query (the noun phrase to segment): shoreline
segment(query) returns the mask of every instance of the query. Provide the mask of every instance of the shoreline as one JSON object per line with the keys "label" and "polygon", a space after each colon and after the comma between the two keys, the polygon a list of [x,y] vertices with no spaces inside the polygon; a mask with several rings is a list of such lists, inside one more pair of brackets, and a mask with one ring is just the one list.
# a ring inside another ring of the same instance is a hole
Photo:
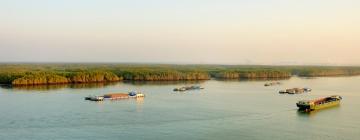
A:
{"label": "shoreline", "polygon": [[294,77],[303,78],[311,78],[338,77],[351,77],[360,76],[360,75],[339,75],[333,76],[335,75],[327,76],[300,76],[294,75],[289,77],[283,78],[214,78],[198,80],[129,80],[109,81],[89,82],[76,83],[72,82],[66,83],[59,83],[39,84],[24,84],[20,85],[8,84],[4,83],[0,84],[0,87],[21,87],[42,86],[52,86],[73,85],[93,85],[91,84],[98,85],[109,85],[118,83],[122,82],[123,83],[131,83],[138,84],[157,83],[161,84],[162,83],[195,83],[208,81],[212,80],[221,81],[271,81],[284,80],[288,80]]}

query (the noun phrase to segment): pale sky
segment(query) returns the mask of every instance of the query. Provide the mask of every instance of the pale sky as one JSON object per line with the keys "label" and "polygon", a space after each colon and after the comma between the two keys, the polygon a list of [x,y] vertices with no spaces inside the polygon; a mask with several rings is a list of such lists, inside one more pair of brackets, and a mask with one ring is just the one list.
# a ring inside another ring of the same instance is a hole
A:
{"label": "pale sky", "polygon": [[360,0],[0,0],[0,62],[75,62],[166,63],[213,64],[257,64],[278,65],[301,64],[348,65],[360,65]]}

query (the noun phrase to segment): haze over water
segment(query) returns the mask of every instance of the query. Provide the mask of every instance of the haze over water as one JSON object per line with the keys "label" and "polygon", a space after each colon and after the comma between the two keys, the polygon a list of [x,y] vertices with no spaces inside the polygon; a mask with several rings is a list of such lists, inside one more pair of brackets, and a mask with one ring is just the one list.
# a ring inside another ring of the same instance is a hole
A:
{"label": "haze over water", "polygon": [[[306,79],[295,77],[288,80],[281,80],[283,85],[267,87],[263,86],[266,81],[221,81],[213,80],[198,82],[146,82],[99,84],[41,86],[12,88],[6,87],[0,88],[0,139],[22,140],[27,139],[47,140],[74,139],[82,139],[86,140],[97,139],[129,139],[133,140],[148,139],[172,139],[176,140],[191,139],[259,139],[289,140],[306,139],[351,140],[360,138],[360,114],[358,110],[360,103],[359,87],[360,77],[338,77]],[[344,97],[340,106],[319,111],[309,114],[298,112],[295,103],[299,100],[317,98],[336,94]],[[142,100],[130,99],[114,101],[95,102],[85,101],[84,97],[90,95],[100,95],[115,92],[126,92],[132,90],[142,91],[146,93],[146,97]],[[290,87],[311,87],[314,92],[295,95],[286,95],[278,94],[278,91]],[[173,87],[197,84],[203,86],[204,90],[180,92],[172,92]]]}
{"label": "haze over water", "polygon": [[1,0],[0,5],[0,62],[103,62],[148,63],[245,64],[290,65],[360,65],[360,55],[358,55],[360,42],[360,0],[292,0],[288,1],[276,0],[224,0],[220,1],[212,0],[136,0],[109,0],[105,1],[93,0]]}

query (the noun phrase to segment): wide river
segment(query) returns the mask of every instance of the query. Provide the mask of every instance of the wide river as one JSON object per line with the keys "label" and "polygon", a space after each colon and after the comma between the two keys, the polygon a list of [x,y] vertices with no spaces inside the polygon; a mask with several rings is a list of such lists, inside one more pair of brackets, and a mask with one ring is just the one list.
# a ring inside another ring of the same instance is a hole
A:
{"label": "wide river", "polygon": [[[24,87],[13,88],[4,86],[0,89],[0,140],[21,140],[25,139],[44,140],[81,140],[113,139],[118,140],[140,140],[144,139],[155,140],[188,140],[192,139],[209,140],[237,140],[241,139],[258,140],[324,140],[360,140],[360,77],[328,77],[307,79],[294,77],[287,80],[281,80],[281,85],[266,87],[262,86],[268,81],[224,81],[212,80],[195,83],[173,82],[141,82],[129,83],[125,82],[105,84],[63,85]],[[309,113],[298,112],[295,104],[298,100],[319,98],[331,95],[341,95],[343,99],[340,106]],[[147,96],[143,99],[131,99],[97,102],[85,101],[84,97],[90,95],[100,95],[108,93],[127,92],[132,90],[144,92]],[[311,87],[314,92],[295,95],[288,95],[278,94],[279,90],[294,87]],[[173,88],[187,85],[200,85],[206,89],[182,92],[172,92]]]}

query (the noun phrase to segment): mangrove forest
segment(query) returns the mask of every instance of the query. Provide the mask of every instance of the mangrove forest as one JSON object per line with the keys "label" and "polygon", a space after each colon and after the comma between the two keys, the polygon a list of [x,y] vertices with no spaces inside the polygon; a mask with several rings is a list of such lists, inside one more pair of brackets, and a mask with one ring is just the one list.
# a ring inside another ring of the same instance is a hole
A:
{"label": "mangrove forest", "polygon": [[255,66],[233,65],[193,65],[147,64],[0,64],[0,84],[19,85],[41,85],[54,84],[77,83],[89,83],[112,82],[125,80],[132,81],[177,81],[182,80],[186,81],[193,80],[207,80],[212,78],[217,79],[255,79],[278,78],[289,78],[294,75],[304,77],[333,76],[345,76],[360,75],[360,67],[354,67],[316,66]]}

